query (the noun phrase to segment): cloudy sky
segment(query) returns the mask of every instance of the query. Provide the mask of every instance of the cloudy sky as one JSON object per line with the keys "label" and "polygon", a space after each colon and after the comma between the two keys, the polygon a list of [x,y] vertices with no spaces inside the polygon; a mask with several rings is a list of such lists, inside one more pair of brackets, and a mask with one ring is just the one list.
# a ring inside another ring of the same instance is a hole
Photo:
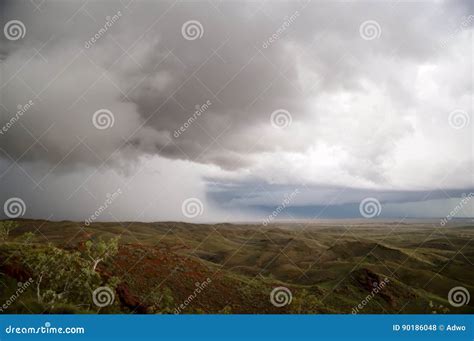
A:
{"label": "cloudy sky", "polygon": [[473,163],[473,42],[474,10],[472,1],[396,1],[390,2],[338,1],[226,1],[156,2],[140,0],[104,1],[30,1],[1,1],[0,84],[0,196],[2,215],[58,219],[134,220],[235,221],[264,219],[271,213],[279,219],[347,217],[443,217],[455,210],[458,217],[473,217],[474,209],[469,193],[474,192]]}

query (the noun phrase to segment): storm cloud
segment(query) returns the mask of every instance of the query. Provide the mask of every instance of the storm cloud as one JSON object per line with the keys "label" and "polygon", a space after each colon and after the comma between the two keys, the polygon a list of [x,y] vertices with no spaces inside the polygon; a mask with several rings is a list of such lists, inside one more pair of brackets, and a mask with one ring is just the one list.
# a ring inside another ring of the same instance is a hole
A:
{"label": "storm cloud", "polygon": [[[28,204],[28,216],[83,219],[103,201],[104,196],[120,186],[127,189],[110,210],[116,220],[146,220],[183,219],[181,203],[188,197],[198,197],[204,204],[203,220],[256,219],[263,207],[277,206],[284,189],[307,188],[304,202],[296,200],[292,205],[311,208],[327,205],[357,204],[366,196],[376,196],[383,202],[399,204],[429,200],[429,193],[436,193],[436,200],[457,198],[473,189],[472,54],[473,7],[471,1],[395,2],[331,2],[309,1],[269,2],[215,2],[82,1],[52,2],[7,1],[2,3],[2,28],[17,20],[24,25],[24,36],[11,37],[5,29],[1,39],[1,97],[0,170],[3,202],[11,197],[23,197]],[[252,202],[249,195],[264,188],[276,201],[261,193]],[[336,198],[330,194],[341,189],[345,194]],[[404,216],[403,209],[391,215]],[[40,202],[45,195],[51,203]]]}

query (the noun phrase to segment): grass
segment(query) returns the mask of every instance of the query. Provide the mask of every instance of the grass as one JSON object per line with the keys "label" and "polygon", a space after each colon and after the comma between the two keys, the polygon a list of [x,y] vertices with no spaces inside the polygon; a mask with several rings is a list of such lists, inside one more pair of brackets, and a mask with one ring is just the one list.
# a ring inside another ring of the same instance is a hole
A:
{"label": "grass", "polygon": [[[449,289],[461,285],[474,294],[474,247],[472,243],[474,226],[466,224],[441,227],[428,221],[406,223],[398,226],[388,222],[351,221],[311,223],[302,228],[301,224],[279,223],[266,227],[250,224],[225,224],[209,225],[174,222],[152,223],[95,223],[87,227],[75,222],[56,222],[36,220],[17,220],[18,226],[4,242],[0,243],[0,273],[1,285],[0,303],[7,300],[28,273],[30,265],[12,261],[12,255],[19,246],[25,233],[34,232],[31,242],[36,245],[52,244],[69,252],[80,251],[85,242],[120,237],[118,253],[100,264],[97,270],[104,282],[113,277],[117,279],[115,290],[116,299],[113,306],[97,310],[87,295],[81,295],[83,301],[69,300],[57,303],[53,308],[34,301],[33,286],[20,296],[5,312],[48,312],[58,310],[73,313],[118,313],[171,313],[195,291],[197,284],[209,278],[212,282],[180,312],[187,313],[348,313],[372,292],[374,283],[388,277],[389,283],[358,313],[474,313],[474,302],[458,307],[451,306],[447,298]],[[268,296],[275,286],[287,286],[293,294],[293,303],[280,308],[273,306]]]}

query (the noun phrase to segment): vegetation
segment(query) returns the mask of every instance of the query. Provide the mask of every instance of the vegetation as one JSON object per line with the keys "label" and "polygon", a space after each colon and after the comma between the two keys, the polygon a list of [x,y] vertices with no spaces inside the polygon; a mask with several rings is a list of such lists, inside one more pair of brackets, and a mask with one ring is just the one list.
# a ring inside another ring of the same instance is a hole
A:
{"label": "vegetation", "polygon": [[[448,293],[452,287],[461,286],[474,293],[474,246],[469,243],[474,236],[474,226],[457,222],[445,227],[434,226],[430,223],[406,223],[400,226],[376,223],[313,224],[305,227],[273,224],[269,226],[218,224],[213,226],[176,223],[131,223],[125,227],[112,223],[95,223],[85,229],[78,222],[0,221],[0,312],[13,313],[191,313],[195,314],[208,313],[230,314],[241,313],[363,313],[474,313],[474,301],[457,308],[449,304]],[[292,295],[290,304],[278,307],[271,304],[270,295],[273,289],[282,286],[288,288]],[[108,305],[94,304],[93,291],[104,286],[113,294]],[[387,284],[374,294],[374,290],[385,279]],[[22,293],[15,295],[21,286]]]}
{"label": "vegetation", "polygon": [[4,242],[7,241],[11,231],[19,225],[16,222],[12,221],[0,221],[0,242]]}
{"label": "vegetation", "polygon": [[114,238],[107,241],[102,240],[96,241],[87,241],[83,250],[68,250],[57,247],[51,243],[43,244],[32,243],[36,235],[32,232],[28,232],[18,237],[16,241],[7,241],[8,235],[19,224],[11,221],[2,221],[0,225],[0,231],[4,231],[1,245],[3,253],[8,250],[8,255],[1,265],[15,268],[28,275],[32,285],[28,296],[30,305],[39,306],[44,311],[56,311],[59,306],[64,311],[67,306],[88,310],[93,310],[91,299],[91,294],[97,287],[104,286],[115,288],[119,280],[114,277],[104,278],[97,270],[98,263],[109,259],[118,252],[118,238]]}

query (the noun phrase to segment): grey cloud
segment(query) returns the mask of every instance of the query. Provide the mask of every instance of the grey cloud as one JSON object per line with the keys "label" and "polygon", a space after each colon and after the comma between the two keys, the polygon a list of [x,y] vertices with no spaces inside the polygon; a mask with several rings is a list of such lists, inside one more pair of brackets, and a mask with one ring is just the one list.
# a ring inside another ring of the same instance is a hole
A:
{"label": "grey cloud", "polygon": [[[231,209],[239,209],[251,212],[255,215],[257,211],[262,218],[271,213],[287,199],[282,216],[278,219],[347,218],[362,217],[359,210],[362,200],[369,198],[375,198],[380,204],[381,209],[379,218],[397,218],[405,216],[410,218],[441,217],[449,213],[450,209],[459,203],[462,198],[474,195],[474,188],[419,191],[370,190],[359,188],[309,185],[302,183],[295,183],[291,185],[279,185],[249,181],[231,183],[217,179],[209,179],[208,194],[210,201],[222,208]],[[474,213],[472,203],[467,207],[463,210],[464,216],[472,217]],[[432,203],[431,208],[427,201]]]}
{"label": "grey cloud", "polygon": [[[123,139],[130,139],[128,146],[135,146],[138,153],[160,153],[168,157],[194,160],[234,168],[245,165],[245,153],[257,143],[258,132],[249,133],[249,127],[268,124],[270,114],[280,107],[291,112],[295,121],[305,121],[305,117],[321,113],[309,111],[306,104],[308,95],[317,96],[321,93],[334,93],[342,89],[362,90],[360,82],[365,78],[387,83],[395,97],[409,99],[409,95],[391,74],[381,69],[374,70],[378,58],[392,58],[394,53],[401,64],[405,60],[429,60],[437,56],[433,47],[444,32],[433,31],[433,23],[446,14],[446,8],[427,3],[372,4],[368,13],[366,3],[282,3],[278,6],[264,5],[257,13],[255,3],[152,3],[138,2],[127,9],[117,4],[98,2],[87,4],[72,2],[58,5],[47,2],[40,13],[32,12],[31,4],[25,3],[9,5],[6,17],[20,12],[28,29],[27,39],[19,46],[13,43],[3,66],[6,79],[33,57],[21,73],[22,80],[11,80],[2,91],[8,110],[34,95],[22,83],[26,82],[34,91],[39,91],[62,69],[67,68],[40,97],[42,103],[35,109],[42,122],[32,124],[40,135],[52,121],[57,125],[46,135],[47,152],[36,146],[23,159],[51,159],[52,163],[62,159],[71,148],[70,135],[87,136],[86,142],[104,158],[122,146]],[[97,140],[89,135],[89,117],[95,110],[102,107],[112,109],[117,116],[115,129],[108,131],[106,140]],[[373,43],[360,39],[358,30],[360,22],[369,17],[381,22],[383,38]],[[178,139],[167,138],[194,113],[194,107],[210,100],[214,103],[197,123]],[[100,28],[106,15],[112,15],[120,10],[124,15],[91,49],[83,49],[83,43]],[[300,89],[298,65],[302,62],[317,73],[316,93],[306,93]],[[30,141],[24,132],[18,129],[4,141],[5,149],[14,157],[19,156]],[[181,35],[181,24],[190,19],[200,20],[205,28],[202,39],[187,42]],[[270,36],[297,10],[299,14],[279,39],[266,50],[261,44]],[[95,163],[97,159],[85,153],[76,152],[67,157],[72,161]],[[68,108],[103,72],[107,74],[72,108]],[[273,142],[260,142],[256,147],[258,152],[274,150]],[[34,49],[52,37],[38,57]],[[234,162],[225,161],[228,153],[241,154]],[[277,147],[292,149],[291,144],[281,142]],[[212,139],[229,129],[215,144]],[[142,123],[148,130],[140,130],[131,135]],[[32,123],[27,117],[22,124]],[[127,127],[119,127],[124,120]],[[168,10],[159,21],[155,20]]]}
{"label": "grey cloud", "polygon": [[[360,197],[359,189],[382,191],[389,200],[414,200],[409,188],[420,193],[440,187],[452,190],[472,187],[472,145],[469,127],[458,131],[450,128],[447,122],[449,112],[455,109],[469,111],[473,80],[468,77],[473,58],[465,33],[472,31],[472,25],[459,30],[463,18],[473,13],[470,1],[411,2],[310,2],[306,1],[272,2],[160,2],[133,1],[127,9],[122,2],[94,1],[42,2],[2,1],[2,27],[10,18],[23,21],[27,29],[25,38],[15,41],[0,37],[1,89],[0,123],[3,127],[14,116],[18,106],[33,100],[34,104],[0,138],[0,159],[33,169],[34,181],[65,174],[86,175],[93,167],[132,176],[145,157],[165,158],[208,167],[199,175],[219,176],[231,186],[242,179],[254,181],[257,186],[274,176],[278,185],[295,186],[301,178],[310,185],[351,187],[348,197]],[[247,185],[228,191],[208,185],[209,201],[219,201],[221,193],[233,203],[245,206],[250,203],[239,196],[254,190]],[[95,129],[92,120],[94,112],[106,108],[114,114],[114,126],[104,130]],[[285,129],[275,129],[270,122],[271,113],[280,108],[291,112],[292,125]],[[358,29],[365,20],[375,20],[381,27],[380,39],[363,40]],[[182,25],[189,20],[198,20],[203,26],[202,39],[188,40],[182,36]],[[308,196],[307,205],[321,203],[331,197],[333,190],[320,188]],[[121,16],[104,31],[107,19],[120,11]],[[458,176],[446,174],[459,163],[464,165]],[[263,197],[259,196],[253,206],[265,205]],[[196,109],[209,101],[209,105],[197,115]],[[279,39],[264,45],[275,33]],[[95,34],[99,36],[96,42],[88,43]],[[189,170],[185,173],[194,178],[195,171]],[[446,175],[446,184],[436,182]]]}

